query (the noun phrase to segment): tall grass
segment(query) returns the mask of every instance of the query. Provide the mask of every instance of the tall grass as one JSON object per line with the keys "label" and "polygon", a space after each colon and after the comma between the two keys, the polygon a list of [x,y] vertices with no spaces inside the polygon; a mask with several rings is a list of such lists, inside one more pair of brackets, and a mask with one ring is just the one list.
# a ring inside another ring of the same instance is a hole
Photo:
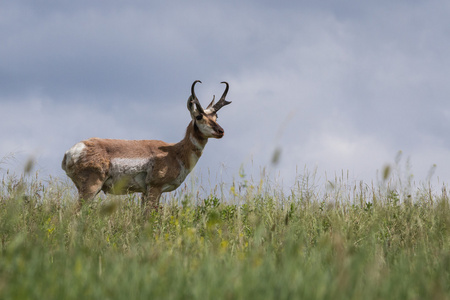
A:
{"label": "tall grass", "polygon": [[450,299],[450,210],[447,190],[434,192],[425,187],[415,187],[383,179],[377,185],[346,182],[345,178],[337,178],[322,186],[314,184],[309,176],[299,177],[296,187],[287,193],[264,179],[257,183],[241,178],[231,184],[228,198],[224,199],[214,194],[198,199],[195,192],[187,190],[167,198],[162,209],[145,218],[135,196],[119,197],[109,196],[85,206],[76,214],[74,190],[69,182],[51,178],[44,182],[37,176],[4,177],[0,187],[0,299],[330,299]]}

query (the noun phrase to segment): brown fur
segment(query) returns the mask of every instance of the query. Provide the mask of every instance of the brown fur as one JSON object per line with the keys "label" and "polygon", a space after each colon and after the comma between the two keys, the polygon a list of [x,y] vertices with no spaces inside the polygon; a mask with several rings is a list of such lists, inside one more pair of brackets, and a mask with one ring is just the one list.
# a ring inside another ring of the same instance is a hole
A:
{"label": "brown fur", "polygon": [[[228,83],[224,82],[227,86],[219,102],[214,104],[214,99],[205,111],[203,109],[195,96],[194,89],[195,84],[200,81],[195,81],[191,87],[192,94],[187,101],[187,107],[191,114],[192,122],[188,125],[184,139],[177,143],[172,144],[157,140],[126,140],[93,138],[83,141],[84,148],[80,147],[71,148],[65,155],[62,162],[62,167],[78,188],[80,204],[84,201],[92,199],[102,190],[106,193],[123,193],[142,192],[142,204],[148,204],[147,208],[159,206],[159,199],[162,193],[177,188],[184,180],[200,157],[207,142],[208,138],[223,138],[224,131],[216,121],[217,117],[216,113],[222,107],[231,103],[225,100],[228,89]],[[138,166],[117,163],[118,159],[138,159],[143,158],[143,164]],[[115,182],[117,178],[126,182]],[[115,185],[124,185],[119,188]],[[196,139],[194,144],[191,139]]]}
{"label": "brown fur", "polygon": [[116,158],[143,158],[152,157],[154,163],[151,174],[147,174],[147,189],[143,194],[143,204],[148,201],[151,206],[157,206],[162,192],[162,187],[166,184],[175,181],[180,173],[179,160],[189,171],[193,168],[190,158],[193,152],[199,159],[202,153],[190,140],[190,134],[204,147],[207,142],[207,138],[205,138],[192,121],[187,128],[184,139],[178,143],[172,144],[157,140],[125,140],[93,138],[83,141],[86,147],[83,151],[83,155],[79,159],[76,164],[70,165],[66,165],[66,155],[64,158],[62,164],[68,175],[74,182],[79,192],[80,201],[92,199],[102,189],[105,182],[109,175],[111,159]]}

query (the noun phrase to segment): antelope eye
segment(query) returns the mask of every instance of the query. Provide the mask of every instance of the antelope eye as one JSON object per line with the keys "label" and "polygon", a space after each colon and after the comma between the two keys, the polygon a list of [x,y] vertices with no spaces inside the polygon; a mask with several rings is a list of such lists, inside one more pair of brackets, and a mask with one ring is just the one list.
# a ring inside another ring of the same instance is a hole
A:
{"label": "antelope eye", "polygon": [[204,117],[201,115],[200,115],[196,116],[197,121],[198,120],[200,120]]}

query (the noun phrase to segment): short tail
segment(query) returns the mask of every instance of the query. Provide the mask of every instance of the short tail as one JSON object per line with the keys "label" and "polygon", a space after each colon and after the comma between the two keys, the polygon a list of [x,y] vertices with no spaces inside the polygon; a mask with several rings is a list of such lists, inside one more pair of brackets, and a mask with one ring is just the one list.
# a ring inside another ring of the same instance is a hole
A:
{"label": "short tail", "polygon": [[61,168],[65,171],[67,172],[67,168],[66,170],[67,167],[66,162],[67,158],[67,154],[65,154],[61,164]]}

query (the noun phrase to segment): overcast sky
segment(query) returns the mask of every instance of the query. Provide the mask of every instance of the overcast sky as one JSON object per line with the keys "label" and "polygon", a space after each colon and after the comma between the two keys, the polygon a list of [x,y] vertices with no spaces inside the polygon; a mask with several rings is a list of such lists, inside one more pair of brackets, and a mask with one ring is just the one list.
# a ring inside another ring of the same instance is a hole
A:
{"label": "overcast sky", "polygon": [[[180,141],[190,120],[186,105],[192,82],[198,79],[204,82],[195,89],[201,102],[207,106],[213,95],[220,96],[224,87],[220,82],[225,80],[231,84],[227,99],[234,102],[220,111],[219,122],[225,130],[225,138],[209,142],[196,168],[197,175],[224,174],[226,178],[237,177],[242,164],[248,174],[258,174],[261,168],[267,167],[289,186],[305,170],[317,170],[319,176],[332,178],[343,171],[353,180],[373,181],[385,164],[393,163],[400,150],[405,164],[408,159],[415,181],[426,180],[430,169],[436,163],[435,179],[450,183],[450,1],[440,1],[202,1],[25,1],[0,1],[0,159],[14,153],[16,160],[1,164],[2,174],[7,168],[20,170],[30,154],[37,159],[37,168],[43,174],[64,177],[60,164],[65,151],[78,141],[92,137],[135,139],[156,139],[172,142]],[[282,149],[278,165],[271,165],[272,156],[276,148]]]}

